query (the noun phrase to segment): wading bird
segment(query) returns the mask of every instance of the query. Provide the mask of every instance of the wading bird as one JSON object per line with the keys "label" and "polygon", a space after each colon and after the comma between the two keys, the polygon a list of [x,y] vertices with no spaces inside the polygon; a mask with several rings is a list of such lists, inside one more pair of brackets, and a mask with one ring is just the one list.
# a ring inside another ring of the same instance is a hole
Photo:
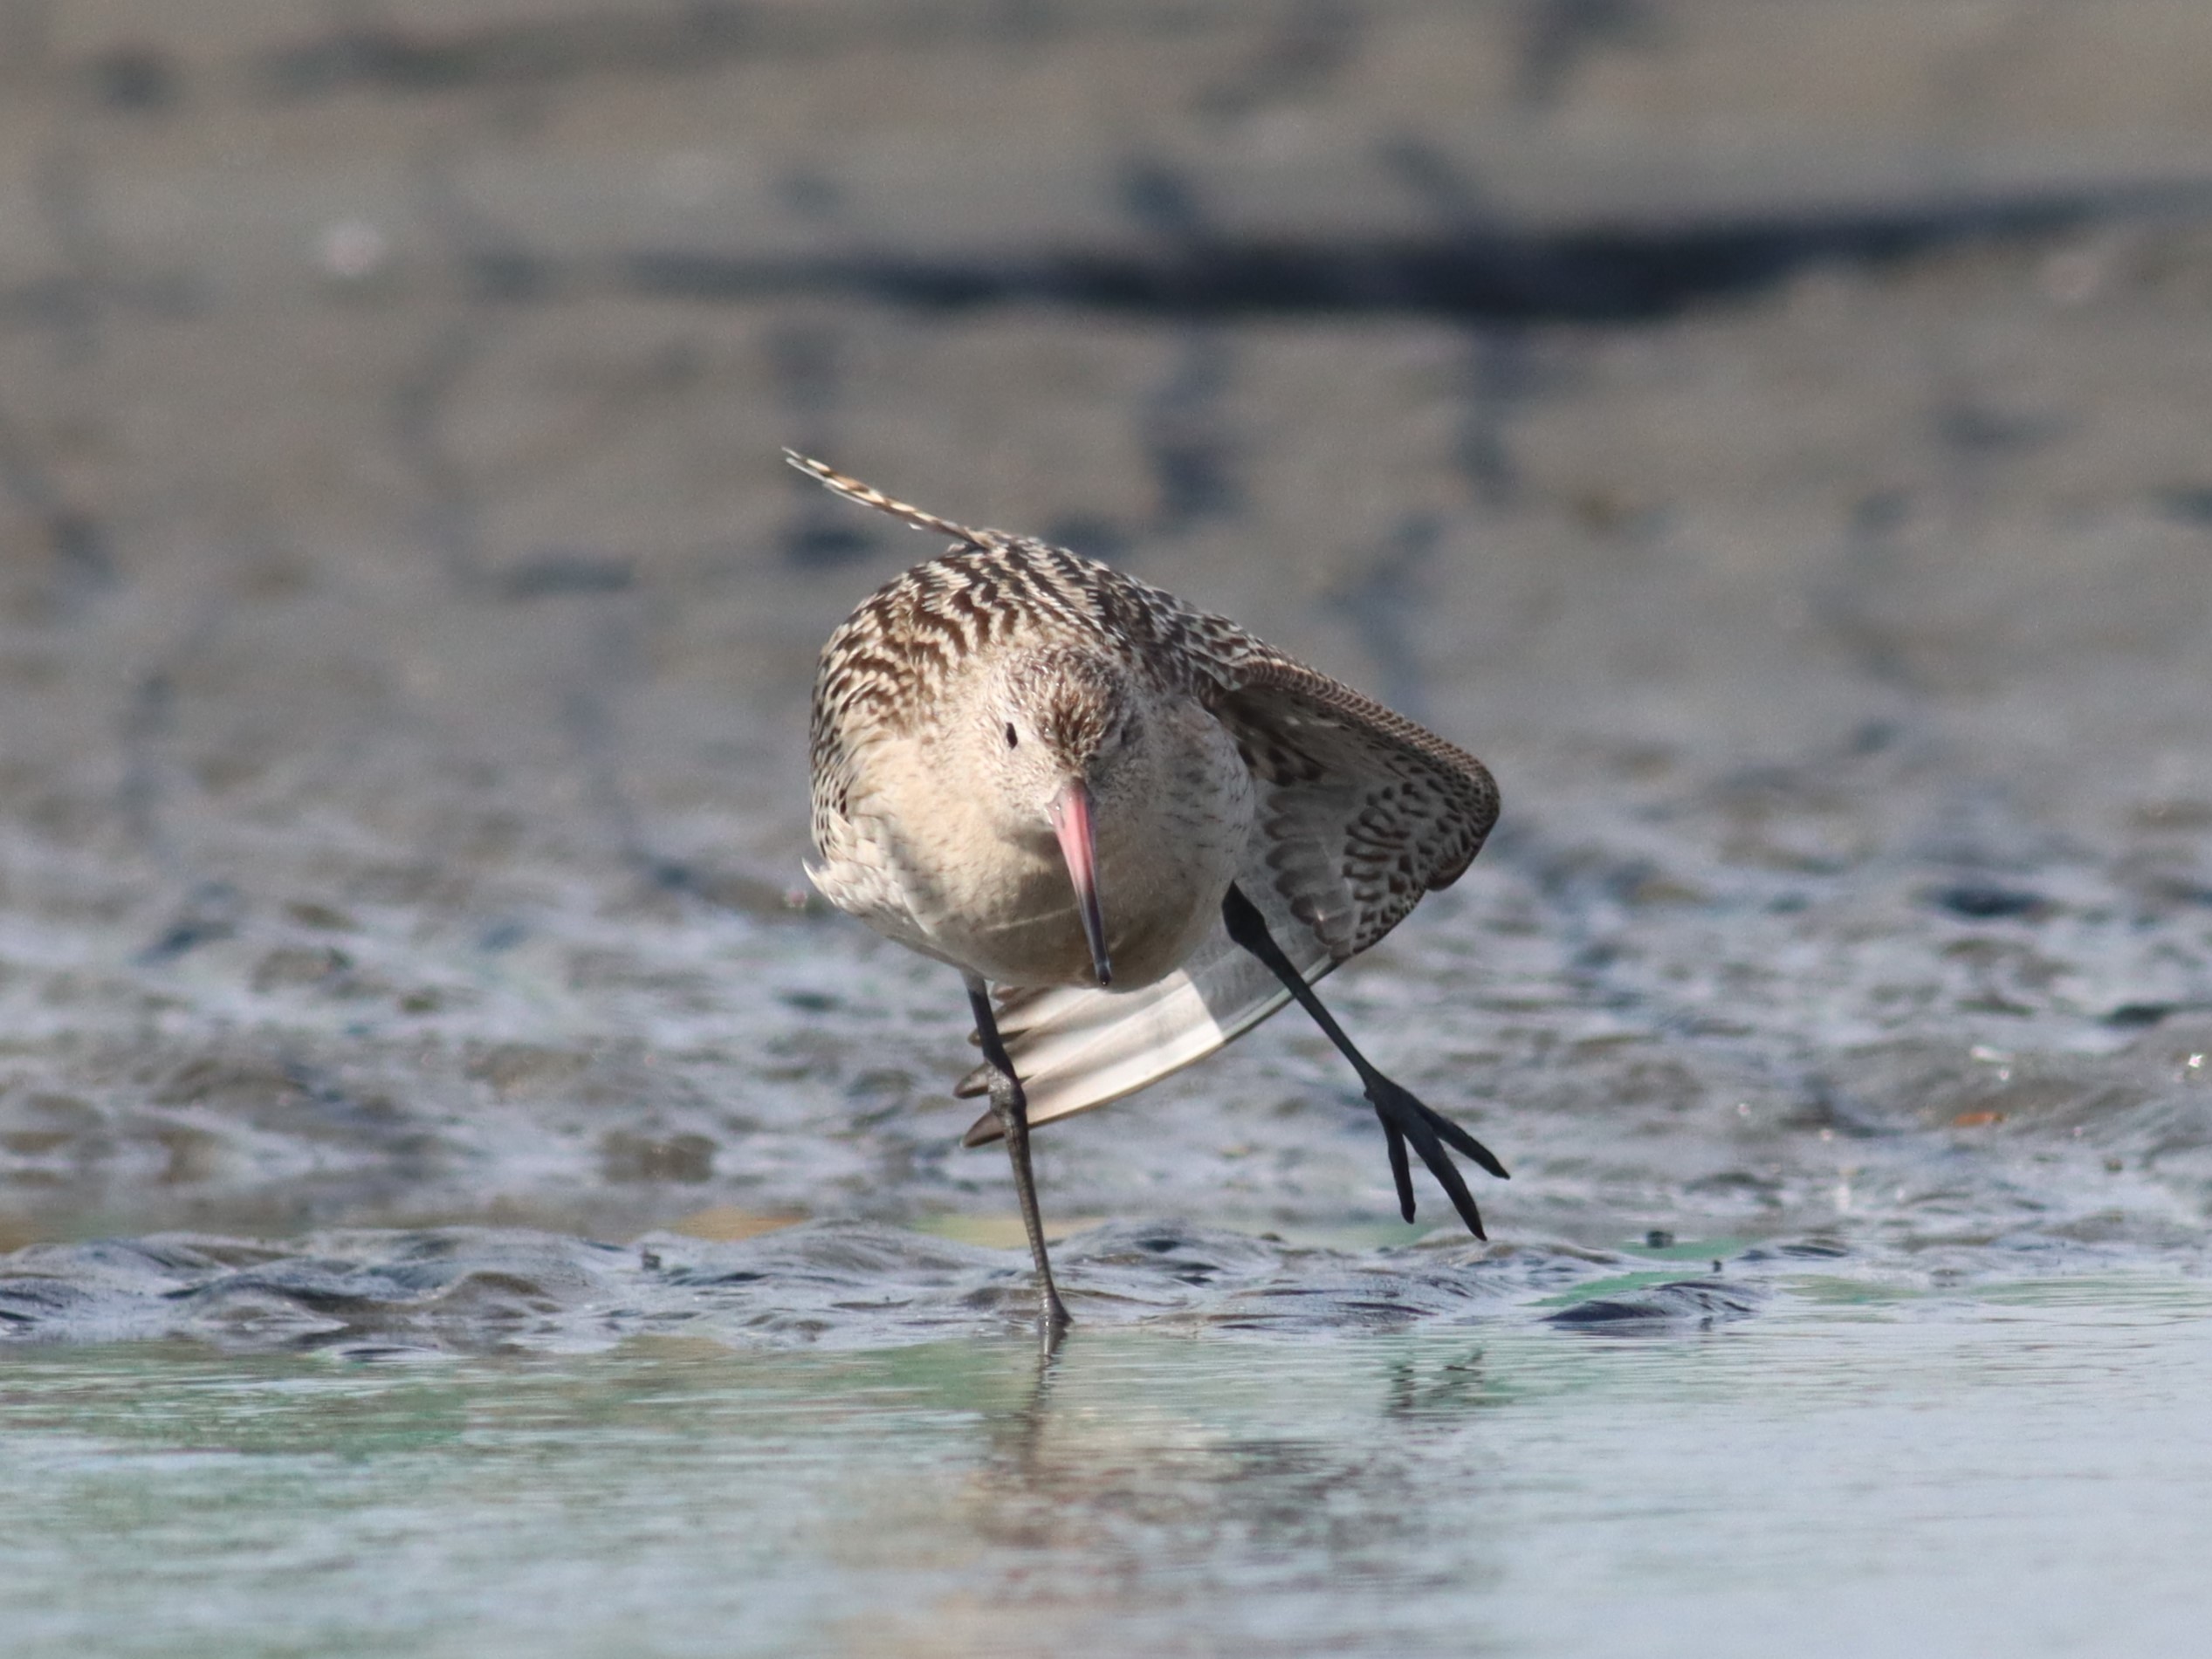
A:
{"label": "wading bird", "polygon": [[813,881],[831,902],[894,939],[963,973],[984,1061],[956,1091],[991,1100],[965,1144],[1006,1139],[1048,1333],[1068,1321],[1051,1273],[1030,1168],[1029,1128],[1125,1095],[1212,1052],[1295,998],[1354,1066],[1381,1123],[1403,1217],[1415,1217],[1409,1142],[1479,1238],[1481,1219],[1447,1147],[1502,1179],[1508,1172],[1480,1142],[1376,1070],[1317,999],[1311,984],[1384,936],[1428,893],[1456,881],[1480,849],[1499,808],[1494,780],[1473,756],[1235,627],[1103,565],[1032,538],[949,523],[788,450],[790,463],[837,493],[956,544],[875,592],[832,634],[820,659],[811,710]]}

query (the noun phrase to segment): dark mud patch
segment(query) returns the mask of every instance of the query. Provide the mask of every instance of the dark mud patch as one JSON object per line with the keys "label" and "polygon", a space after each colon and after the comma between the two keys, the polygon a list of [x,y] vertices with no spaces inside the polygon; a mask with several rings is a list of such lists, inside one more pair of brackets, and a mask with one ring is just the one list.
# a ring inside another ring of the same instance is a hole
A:
{"label": "dark mud patch", "polygon": [[[1294,315],[1412,315],[1493,323],[1643,324],[1757,293],[1815,267],[1893,265],[1961,246],[2056,245],[2092,228],[2139,218],[2201,218],[2212,194],[2123,184],[2108,190],[1908,204],[1880,211],[1639,226],[1606,223],[1555,230],[1501,223],[1391,240],[1238,239],[1195,235],[1169,245],[998,249],[973,257],[880,257],[774,262],[682,248],[639,251],[620,262],[617,286],[656,298],[753,303],[803,292],[932,311],[1039,305],[1169,318],[1234,321]],[[533,271],[532,290],[591,288],[604,281],[594,273],[562,271],[546,263]],[[479,286],[494,292],[505,272],[477,271]]]}
{"label": "dark mud patch", "polygon": [[1652,1285],[1632,1293],[1598,1297],[1579,1301],[1548,1317],[1552,1325],[1594,1333],[1638,1334],[1686,1327],[1708,1327],[1721,1321],[1745,1317],[1755,1312],[1761,1294],[1752,1288],[1716,1279],[1676,1281]]}

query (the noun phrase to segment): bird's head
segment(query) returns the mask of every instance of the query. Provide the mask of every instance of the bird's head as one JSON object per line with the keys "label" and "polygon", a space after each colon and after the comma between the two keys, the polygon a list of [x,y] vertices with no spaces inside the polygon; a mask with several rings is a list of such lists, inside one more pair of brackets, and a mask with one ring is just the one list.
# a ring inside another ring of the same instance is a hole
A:
{"label": "bird's head", "polygon": [[1100,985],[1112,980],[1097,872],[1094,812],[1103,797],[1110,801],[1126,778],[1126,763],[1140,744],[1143,726],[1128,668],[1107,654],[1061,646],[1025,655],[1008,666],[1001,696],[989,701],[1007,798],[1024,819],[1048,826],[1065,860]]}

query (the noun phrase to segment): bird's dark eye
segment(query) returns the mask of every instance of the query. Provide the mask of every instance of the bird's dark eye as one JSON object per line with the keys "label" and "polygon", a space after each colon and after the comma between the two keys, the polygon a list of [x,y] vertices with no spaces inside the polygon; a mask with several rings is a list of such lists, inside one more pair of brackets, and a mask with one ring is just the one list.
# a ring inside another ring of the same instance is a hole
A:
{"label": "bird's dark eye", "polygon": [[1011,749],[1018,746],[1019,737],[1015,726],[1010,722],[1005,725],[1005,738],[1007,746]]}

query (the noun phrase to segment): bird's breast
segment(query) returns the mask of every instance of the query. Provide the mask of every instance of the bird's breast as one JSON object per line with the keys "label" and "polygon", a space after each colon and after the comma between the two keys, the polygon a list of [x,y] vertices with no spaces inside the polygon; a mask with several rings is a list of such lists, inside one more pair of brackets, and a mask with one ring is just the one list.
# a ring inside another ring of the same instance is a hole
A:
{"label": "bird's breast", "polygon": [[[998,984],[1092,986],[1096,976],[1068,870],[1056,844],[1048,839],[1040,844],[1024,840],[970,841],[954,856],[910,867],[907,892],[911,912],[933,949]],[[1133,830],[1094,819],[1098,841],[1096,874],[1115,989],[1135,989],[1155,982],[1178,967],[1210,929],[1233,870],[1229,861],[1195,844],[1166,847]]]}
{"label": "bird's breast", "polygon": [[[918,748],[911,753],[878,753],[866,771],[867,785],[855,806],[870,841],[883,847],[897,874],[904,913],[895,928],[871,915],[871,924],[1001,984],[1091,986],[1096,977],[1067,866],[1048,823],[1013,817],[962,769]],[[1225,733],[1206,716],[1206,725],[1187,730],[1163,764],[1130,766],[1096,787],[1091,817],[1098,888],[1115,990],[1132,990],[1156,982],[1178,968],[1211,929],[1250,838],[1254,797],[1250,778]]]}

